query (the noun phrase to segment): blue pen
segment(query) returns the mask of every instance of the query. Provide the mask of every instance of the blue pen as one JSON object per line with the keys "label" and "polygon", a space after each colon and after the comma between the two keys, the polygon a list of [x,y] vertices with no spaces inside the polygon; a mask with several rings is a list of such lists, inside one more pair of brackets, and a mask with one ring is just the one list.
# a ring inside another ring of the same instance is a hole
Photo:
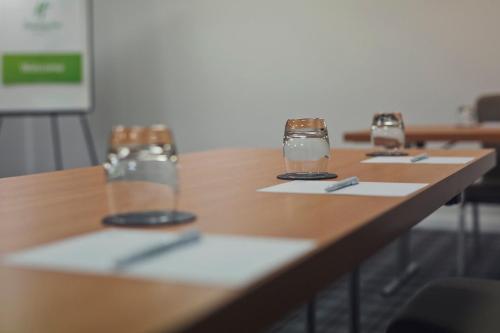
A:
{"label": "blue pen", "polygon": [[413,163],[423,160],[428,158],[428,155],[426,153],[422,153],[424,154],[417,155],[411,158],[410,161]]}
{"label": "blue pen", "polygon": [[350,177],[345,179],[341,181],[336,182],[335,184],[331,185],[326,188],[325,189],[326,192],[333,192],[340,189],[351,186],[359,184],[359,180],[358,177],[354,176],[355,177]]}
{"label": "blue pen", "polygon": [[171,241],[168,241],[162,244],[153,246],[144,250],[121,259],[117,260],[114,268],[117,270],[123,270],[129,266],[141,261],[149,259],[152,257],[157,256],[175,248],[177,248],[198,241],[201,237],[200,231],[194,230],[190,230],[181,234],[175,239]]}

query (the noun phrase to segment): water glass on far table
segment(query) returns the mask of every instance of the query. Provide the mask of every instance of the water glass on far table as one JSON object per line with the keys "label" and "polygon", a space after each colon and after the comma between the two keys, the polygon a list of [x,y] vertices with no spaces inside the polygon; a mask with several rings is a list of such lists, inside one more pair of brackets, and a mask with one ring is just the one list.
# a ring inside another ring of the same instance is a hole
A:
{"label": "water glass on far table", "polygon": [[458,126],[465,127],[472,127],[476,125],[477,124],[476,115],[476,111],[474,107],[472,106],[467,105],[463,105],[458,108]]}

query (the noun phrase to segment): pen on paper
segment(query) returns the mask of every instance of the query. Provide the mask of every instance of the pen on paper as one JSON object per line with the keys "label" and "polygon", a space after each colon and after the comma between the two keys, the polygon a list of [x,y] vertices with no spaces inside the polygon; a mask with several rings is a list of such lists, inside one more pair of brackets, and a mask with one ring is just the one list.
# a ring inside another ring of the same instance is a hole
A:
{"label": "pen on paper", "polygon": [[358,177],[357,177],[353,176],[355,177],[350,177],[331,185],[325,188],[325,191],[328,192],[333,192],[340,189],[351,186],[356,185],[360,182],[359,181]]}
{"label": "pen on paper", "polygon": [[413,163],[414,163],[428,158],[428,155],[426,153],[422,153],[424,154],[421,154],[414,156],[409,160]]}
{"label": "pen on paper", "polygon": [[150,259],[152,257],[160,255],[170,250],[178,248],[192,243],[198,241],[201,237],[201,233],[197,230],[190,230],[181,234],[175,239],[162,244],[153,246],[145,249],[141,251],[117,260],[114,267],[117,270],[122,270],[129,266],[141,261]]}

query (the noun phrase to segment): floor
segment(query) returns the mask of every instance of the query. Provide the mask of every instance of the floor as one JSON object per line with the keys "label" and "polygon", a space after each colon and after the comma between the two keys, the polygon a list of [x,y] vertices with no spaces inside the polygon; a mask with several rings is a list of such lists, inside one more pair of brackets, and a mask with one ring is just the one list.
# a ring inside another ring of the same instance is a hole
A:
{"label": "floor", "polygon": [[[431,228],[423,226],[413,230],[411,238],[414,258],[420,264],[420,268],[416,276],[405,284],[395,295],[389,297],[381,295],[381,288],[394,276],[396,248],[394,242],[364,262],[361,267],[361,295],[362,313],[361,324],[363,333],[384,333],[388,323],[398,310],[415,292],[429,281],[442,277],[453,276],[455,272],[456,238],[455,232],[446,228]],[[348,314],[347,281],[344,277],[319,294],[317,300],[317,333],[348,333]],[[492,232],[487,232],[482,234],[481,253],[489,253],[478,257],[470,258],[467,276],[491,278],[500,278],[500,266],[497,259],[500,252],[500,233]],[[268,333],[305,333],[305,315],[304,306],[292,312],[285,318],[266,331]],[[469,238],[469,254],[473,253]]]}

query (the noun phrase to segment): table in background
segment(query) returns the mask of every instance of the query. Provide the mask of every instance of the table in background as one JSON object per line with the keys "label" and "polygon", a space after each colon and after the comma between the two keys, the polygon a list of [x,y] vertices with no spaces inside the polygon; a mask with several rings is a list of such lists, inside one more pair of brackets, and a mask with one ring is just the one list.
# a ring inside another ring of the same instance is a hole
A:
{"label": "table in background", "polygon": [[[445,141],[449,142],[464,141],[480,141],[484,143],[500,143],[500,126],[495,126],[481,125],[470,127],[462,127],[455,125],[420,125],[418,126],[406,126],[405,131],[406,143],[421,146],[426,142],[433,141]],[[370,142],[370,130],[349,131],[344,133],[344,140],[352,142]]]}
{"label": "table in background", "polygon": [[[156,228],[158,232],[197,228],[204,233],[210,233],[312,239],[318,246],[302,257],[245,286],[232,288],[74,273],[38,270],[0,265],[0,331],[5,332],[92,332],[96,331],[125,332],[161,331],[166,332],[252,332],[263,328],[306,301],[337,278],[355,268],[363,260],[396,238],[461,192],[496,163],[493,150],[450,150],[429,151],[430,156],[475,156],[474,161],[461,165],[389,164],[385,165],[361,163],[367,150],[334,150],[329,168],[341,178],[357,175],[361,181],[373,181],[429,183],[425,188],[405,197],[372,197],[364,196],[261,193],[257,189],[281,183],[275,176],[283,171],[282,151],[267,149],[244,149],[211,151],[181,155],[181,188],[180,209],[195,212],[198,216],[197,221],[189,225],[170,228]],[[101,218],[109,212],[106,201],[104,173],[100,166],[19,177],[0,179],[0,255],[14,251],[106,228],[101,225]]]}

